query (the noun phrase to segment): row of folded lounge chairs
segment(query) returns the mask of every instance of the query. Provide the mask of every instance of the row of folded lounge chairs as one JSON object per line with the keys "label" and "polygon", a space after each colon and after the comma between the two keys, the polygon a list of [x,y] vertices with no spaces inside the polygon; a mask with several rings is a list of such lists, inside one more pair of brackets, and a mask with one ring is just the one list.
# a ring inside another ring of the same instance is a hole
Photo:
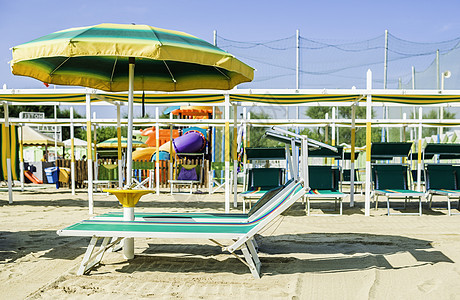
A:
{"label": "row of folded lounge chairs", "polygon": [[[261,267],[255,235],[268,225],[300,199],[307,199],[307,208],[309,212],[309,199],[334,199],[342,203],[344,193],[338,191],[338,169],[330,166],[309,166],[299,163],[299,155],[288,150],[300,145],[302,158],[308,156],[306,148],[318,146],[331,147],[287,131],[279,129],[273,130],[272,135],[287,144],[286,148],[292,177],[287,182],[264,193],[249,211],[241,214],[197,213],[135,213],[133,221],[124,221],[122,212],[117,212],[100,215],[77,223],[57,231],[60,236],[71,236],[92,237],[77,273],[82,276],[101,263],[104,253],[116,249],[124,239],[136,238],[203,239],[207,239],[221,247],[246,265],[255,279],[261,276]],[[376,203],[379,196],[383,195],[387,197],[388,209],[390,213],[389,200],[393,198],[403,198],[407,200],[419,198],[419,214],[421,214],[421,200],[425,193],[410,190],[408,164],[374,164],[372,170]],[[426,183],[428,195],[447,195],[449,199],[456,195],[460,195],[460,190],[457,190],[457,178],[460,174],[453,165],[438,165],[434,167],[426,166]],[[102,242],[96,252],[98,241]],[[449,180],[443,178],[449,174]]]}

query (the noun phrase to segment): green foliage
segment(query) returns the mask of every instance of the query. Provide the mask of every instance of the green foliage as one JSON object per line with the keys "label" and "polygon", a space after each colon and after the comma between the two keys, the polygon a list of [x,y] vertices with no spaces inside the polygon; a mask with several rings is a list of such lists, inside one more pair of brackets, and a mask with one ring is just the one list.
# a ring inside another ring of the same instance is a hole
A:
{"label": "green foliage", "polygon": [[[422,136],[425,137],[435,135],[439,132],[437,127],[424,127],[422,130]],[[423,119],[439,119],[439,108],[435,108],[437,109],[433,109],[428,112],[423,114]],[[447,109],[443,109],[443,119],[455,119],[456,113],[447,111]],[[444,127],[444,132],[446,132],[450,130],[450,128]],[[414,117],[414,113],[412,112],[410,116],[411,119],[415,118]],[[417,116],[418,118],[418,113]]]}
{"label": "green foliage", "polygon": [[[319,126],[314,129],[308,128],[302,130],[300,134],[304,134],[313,139],[323,142],[330,143],[332,139],[331,134],[331,129],[327,127],[319,127]],[[312,119],[324,119],[326,114],[332,115],[332,107],[320,107],[311,107],[307,109],[305,115]],[[351,144],[351,128],[347,128],[335,127],[338,128],[339,140],[340,143],[344,143]],[[359,128],[356,128],[356,146],[359,147],[364,146],[366,142],[366,130],[363,126]],[[338,118],[343,119],[351,119],[352,112],[350,107],[338,107]],[[366,119],[366,107],[362,106],[360,107],[356,107],[355,116],[356,119]],[[380,141],[381,135],[380,129],[374,127],[371,132],[371,136],[372,142]],[[373,118],[376,112],[372,111],[372,116]]]}
{"label": "green foliage", "polygon": [[[270,128],[268,127],[259,127],[251,126],[249,130],[250,142],[250,147],[277,147],[282,146],[280,143],[263,137],[264,133]],[[251,113],[251,118],[254,119],[270,119],[270,117],[267,113],[263,112],[258,112],[260,113]]]}
{"label": "green foliage", "polygon": [[[98,126],[96,130],[96,137],[97,143],[99,143],[108,139],[117,137],[117,127],[115,126]],[[77,134],[76,132],[76,137],[86,141],[87,139],[86,133],[86,129],[82,128]],[[127,135],[127,127],[122,125],[121,130],[121,135],[124,137],[128,136]],[[94,133],[92,130],[92,140],[94,136]]]}
{"label": "green foliage", "polygon": [[[15,118],[19,118],[20,112],[41,112],[45,113],[45,118],[49,119],[54,117],[54,105],[9,105],[8,107],[9,117]],[[70,109],[61,109],[58,105],[56,110],[57,118],[70,118]],[[65,140],[70,138],[70,127],[66,126],[62,126],[62,139]],[[74,119],[83,118],[78,112],[74,111]],[[3,119],[4,113],[3,106],[0,106],[0,115]],[[81,128],[79,126],[75,126],[75,133],[76,137]]]}

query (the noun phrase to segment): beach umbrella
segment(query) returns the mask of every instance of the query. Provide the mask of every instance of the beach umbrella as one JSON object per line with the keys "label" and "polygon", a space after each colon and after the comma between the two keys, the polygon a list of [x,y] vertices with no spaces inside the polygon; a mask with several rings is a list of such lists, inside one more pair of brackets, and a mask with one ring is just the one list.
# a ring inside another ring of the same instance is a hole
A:
{"label": "beach umbrella", "polygon": [[[132,129],[133,91],[182,91],[196,89],[216,89],[223,90],[232,89],[236,84],[252,81],[254,69],[243,63],[230,54],[207,42],[186,33],[158,28],[146,25],[101,24],[93,26],[72,28],[50,34],[12,48],[13,57],[10,63],[13,74],[32,77],[48,84],[83,86],[113,92],[128,91],[128,144],[132,139]],[[127,180],[131,180],[131,167],[132,147],[128,147],[127,164]]]}
{"label": "beach umbrella", "polygon": [[[118,138],[111,138],[97,144],[96,146],[97,148],[114,149],[118,148]],[[136,140],[132,140],[131,144],[133,148],[144,148],[148,147],[148,145],[141,141]],[[121,147],[123,148],[127,148],[128,146],[128,142],[127,138],[122,138],[121,141]]]}

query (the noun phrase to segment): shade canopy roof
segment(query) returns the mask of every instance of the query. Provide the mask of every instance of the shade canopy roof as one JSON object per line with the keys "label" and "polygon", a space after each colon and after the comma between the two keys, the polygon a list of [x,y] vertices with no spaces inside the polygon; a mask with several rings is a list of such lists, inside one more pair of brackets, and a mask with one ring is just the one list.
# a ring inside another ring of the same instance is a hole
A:
{"label": "shade canopy roof", "polygon": [[[118,138],[111,138],[109,139],[104,141],[97,144],[96,147],[99,148],[114,149],[118,148]],[[141,141],[136,140],[132,140],[132,144],[133,148],[144,147],[148,147],[148,145]],[[123,148],[127,148],[127,138],[121,138],[121,147]]]}
{"label": "shade canopy roof", "polygon": [[[77,147],[85,147],[87,146],[87,142],[83,140],[76,138],[74,138],[74,146]],[[71,139],[66,139],[68,140],[63,141],[65,147],[71,147]]]}
{"label": "shade canopy roof", "polygon": [[[22,126],[22,134],[19,135],[19,137],[20,141],[22,137],[22,142],[24,146],[35,146],[33,145],[42,146],[55,146],[55,141],[54,139],[39,132],[28,126]],[[64,143],[57,141],[57,146],[64,146]]]}

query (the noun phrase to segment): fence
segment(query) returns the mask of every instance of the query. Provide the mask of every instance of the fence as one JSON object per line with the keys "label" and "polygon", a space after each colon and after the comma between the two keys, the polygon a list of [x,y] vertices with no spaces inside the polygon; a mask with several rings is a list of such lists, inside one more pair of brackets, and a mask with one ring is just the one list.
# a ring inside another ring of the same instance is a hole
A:
{"label": "fence", "polygon": [[[98,174],[97,179],[104,180],[118,181],[118,167],[116,159],[105,158],[98,160]],[[133,177],[140,182],[147,178],[153,169],[153,186],[154,188],[156,183],[155,170],[155,163],[147,160],[143,160],[141,161],[133,161]],[[77,160],[75,163],[75,179],[77,188],[85,188],[88,186],[85,182],[87,179],[88,168],[86,160]],[[160,160],[159,164],[160,184],[160,188],[169,188],[170,184],[168,183],[170,166],[169,161]],[[206,188],[208,185],[208,178],[209,162],[205,159],[201,171],[201,181],[200,188]],[[174,169],[175,171],[178,164],[197,164],[201,165],[201,159],[197,158],[181,158],[175,161]],[[71,160],[67,159],[60,159],[55,162],[58,167],[71,168]],[[70,179],[69,182],[61,183],[61,186],[70,186]]]}

